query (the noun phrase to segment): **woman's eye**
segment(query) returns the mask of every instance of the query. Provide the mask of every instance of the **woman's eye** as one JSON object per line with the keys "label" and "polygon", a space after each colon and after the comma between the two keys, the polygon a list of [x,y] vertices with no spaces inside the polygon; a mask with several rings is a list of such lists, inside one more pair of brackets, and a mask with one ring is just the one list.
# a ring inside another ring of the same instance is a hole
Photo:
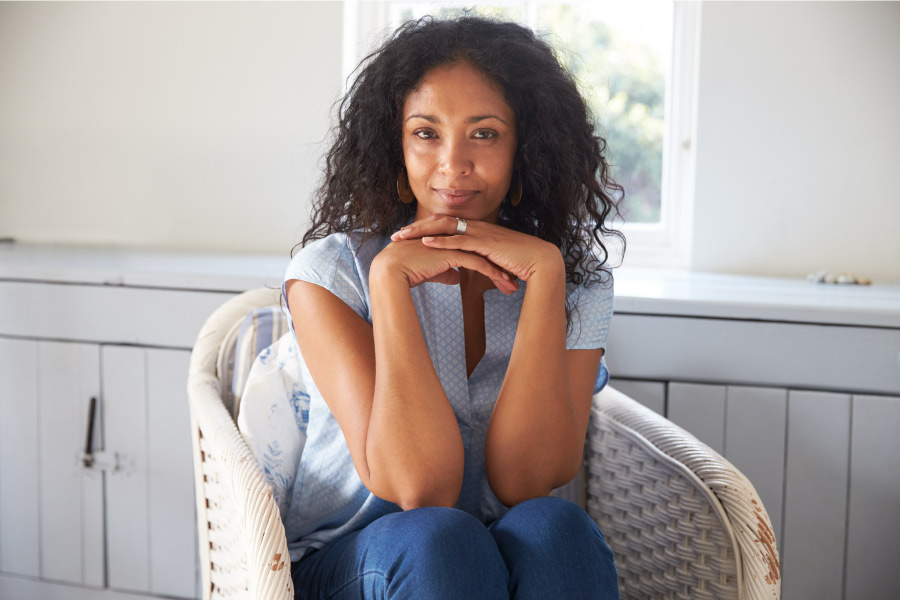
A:
{"label": "woman's eye", "polygon": [[474,133],[474,137],[477,139],[490,139],[495,138],[499,135],[496,131],[490,130],[479,130]]}
{"label": "woman's eye", "polygon": [[421,139],[432,139],[436,137],[436,135],[434,131],[426,129],[421,129],[413,132],[413,135]]}

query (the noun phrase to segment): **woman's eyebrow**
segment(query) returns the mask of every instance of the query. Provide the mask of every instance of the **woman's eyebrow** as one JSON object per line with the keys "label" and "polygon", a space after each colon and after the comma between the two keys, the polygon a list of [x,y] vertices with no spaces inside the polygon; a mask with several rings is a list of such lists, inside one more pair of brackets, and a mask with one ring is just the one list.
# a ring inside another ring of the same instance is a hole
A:
{"label": "woman's eyebrow", "polygon": [[[488,114],[484,115],[477,115],[466,118],[465,123],[475,123],[489,119],[495,119],[507,125],[507,121],[494,114]],[[416,118],[422,119],[435,124],[440,124],[441,120],[437,117],[431,115],[413,114],[406,118],[406,121]]]}
{"label": "woman's eyebrow", "polygon": [[509,124],[505,120],[496,115],[492,114],[473,116],[466,119],[466,123],[476,123],[488,119],[495,119],[505,124]]}
{"label": "woman's eyebrow", "polygon": [[406,121],[416,118],[422,119],[435,124],[440,124],[440,119],[434,116],[429,115],[417,114],[413,114],[406,118]]}

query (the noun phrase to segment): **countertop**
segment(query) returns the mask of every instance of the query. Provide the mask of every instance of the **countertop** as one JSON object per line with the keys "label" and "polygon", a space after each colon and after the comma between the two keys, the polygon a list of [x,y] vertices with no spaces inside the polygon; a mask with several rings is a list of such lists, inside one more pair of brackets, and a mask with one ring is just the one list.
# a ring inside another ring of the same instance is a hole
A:
{"label": "countertop", "polygon": [[[615,271],[615,311],[619,313],[794,322],[894,328],[900,329],[900,283],[876,283],[868,286],[816,284],[802,279],[776,278],[625,267]],[[17,243],[1,243],[0,248],[0,281],[40,282],[236,292],[256,287],[279,287],[290,258],[287,251],[283,256],[123,249],[119,248]]]}

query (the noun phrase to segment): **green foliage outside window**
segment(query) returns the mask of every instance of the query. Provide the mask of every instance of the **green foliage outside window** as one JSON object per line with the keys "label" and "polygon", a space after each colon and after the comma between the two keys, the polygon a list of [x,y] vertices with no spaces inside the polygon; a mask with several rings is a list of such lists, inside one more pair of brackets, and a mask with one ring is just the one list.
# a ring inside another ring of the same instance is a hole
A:
{"label": "green foliage outside window", "polygon": [[558,57],[573,73],[598,125],[598,132],[608,140],[608,154],[614,178],[625,190],[624,218],[627,222],[652,223],[660,220],[665,91],[665,68],[661,57],[650,47],[599,20],[585,19],[575,5],[543,5],[538,10],[538,31],[550,33],[549,41],[557,48]]}

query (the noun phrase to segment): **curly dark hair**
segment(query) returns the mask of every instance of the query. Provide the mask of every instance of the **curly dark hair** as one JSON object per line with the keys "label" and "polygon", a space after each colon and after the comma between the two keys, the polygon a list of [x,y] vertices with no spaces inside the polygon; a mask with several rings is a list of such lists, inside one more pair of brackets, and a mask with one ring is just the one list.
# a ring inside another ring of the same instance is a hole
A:
{"label": "curly dark hair", "polygon": [[622,233],[606,226],[607,219],[618,215],[623,189],[612,180],[605,155],[606,141],[595,133],[586,105],[570,73],[561,66],[549,45],[527,28],[513,23],[468,16],[447,21],[427,17],[405,23],[376,51],[362,61],[356,78],[340,105],[334,143],[328,153],[324,177],[316,195],[310,229],[305,233],[301,245],[333,233],[362,230],[367,235],[389,235],[413,219],[417,205],[398,201],[396,181],[404,161],[401,136],[404,101],[428,71],[437,66],[460,61],[470,62],[501,88],[515,115],[517,141],[513,178],[520,177],[523,192],[519,206],[512,208],[507,197],[501,207],[500,222],[505,226],[540,238],[559,247],[565,260],[567,282],[577,285],[606,279],[608,252],[603,240],[609,233],[624,242]]}

